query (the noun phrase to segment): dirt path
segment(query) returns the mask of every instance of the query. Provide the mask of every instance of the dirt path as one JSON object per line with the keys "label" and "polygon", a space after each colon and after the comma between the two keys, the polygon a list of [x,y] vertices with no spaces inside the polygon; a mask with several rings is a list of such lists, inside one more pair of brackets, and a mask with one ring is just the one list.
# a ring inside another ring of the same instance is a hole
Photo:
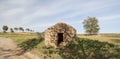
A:
{"label": "dirt path", "polygon": [[22,50],[19,48],[17,46],[11,39],[7,38],[0,37],[0,59],[40,59],[37,55],[33,54],[32,54],[29,52],[27,52],[23,54],[19,55],[20,54]]}

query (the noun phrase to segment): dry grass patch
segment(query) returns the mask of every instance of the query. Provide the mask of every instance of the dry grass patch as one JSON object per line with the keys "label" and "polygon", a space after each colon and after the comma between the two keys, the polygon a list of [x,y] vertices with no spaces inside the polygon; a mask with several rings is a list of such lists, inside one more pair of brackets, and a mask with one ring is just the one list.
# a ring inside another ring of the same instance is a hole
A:
{"label": "dry grass patch", "polygon": [[115,35],[117,34],[113,35],[114,34],[109,35],[111,34],[107,35],[103,34],[105,35],[88,35],[90,36],[82,35],[76,35],[80,38],[85,38],[93,40],[97,40],[103,42],[107,42],[119,45],[120,43],[120,35]]}

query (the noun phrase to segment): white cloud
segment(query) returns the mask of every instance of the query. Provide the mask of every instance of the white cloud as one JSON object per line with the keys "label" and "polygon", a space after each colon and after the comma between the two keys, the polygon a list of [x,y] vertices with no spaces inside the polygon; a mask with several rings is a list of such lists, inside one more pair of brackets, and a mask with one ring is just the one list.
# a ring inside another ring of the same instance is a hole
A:
{"label": "white cloud", "polygon": [[[105,0],[107,1],[102,0],[98,1],[98,0],[87,1],[73,0],[50,0],[52,1],[46,0],[46,4],[44,0],[44,3],[43,0],[28,0],[30,1],[26,0],[7,0],[5,1],[0,2],[0,26],[7,23],[7,25],[14,26],[28,26],[32,28],[37,27],[47,27],[51,25],[56,23],[57,22],[61,21],[61,19],[71,18],[75,17],[79,15],[83,15],[91,12],[95,13],[94,12],[102,9],[111,7],[112,6],[118,5],[120,3],[116,1],[118,0]],[[41,18],[46,18],[48,17],[53,17],[53,22],[48,22],[50,23],[46,22],[40,23],[40,25],[37,24],[39,23],[35,23],[31,24],[34,20],[42,20],[40,21],[44,20],[48,20],[49,21],[49,19],[43,19]],[[114,15],[102,17],[99,17],[100,21],[103,20],[118,18],[120,17],[119,13],[118,15]],[[82,19],[81,21],[77,22],[79,21],[74,21],[70,22],[64,21],[70,24],[73,24],[82,22]],[[25,24],[30,24],[28,25]],[[57,15],[59,16],[56,16]]]}
{"label": "white cloud", "polygon": [[107,16],[99,17],[99,21],[107,21],[114,20],[118,19],[119,20],[118,18],[120,18],[120,14],[114,15],[115,14]]}
{"label": "white cloud", "polygon": [[3,11],[0,15],[2,18],[9,18],[13,17],[13,18],[20,13],[24,11],[24,9],[20,8],[16,8],[14,9],[8,10],[4,12]]}
{"label": "white cloud", "polygon": [[[106,8],[112,6],[120,4],[118,3],[112,3],[115,1],[109,1],[111,2],[105,1],[92,1],[88,2],[82,3],[78,5],[74,5],[73,7],[75,8],[70,8],[68,9],[73,11],[69,13],[64,15],[62,18],[69,18],[74,17],[80,15],[87,14],[85,13],[93,12],[93,13],[98,10]],[[71,6],[71,5],[70,4],[70,6]],[[66,7],[67,7],[67,6],[66,5]]]}

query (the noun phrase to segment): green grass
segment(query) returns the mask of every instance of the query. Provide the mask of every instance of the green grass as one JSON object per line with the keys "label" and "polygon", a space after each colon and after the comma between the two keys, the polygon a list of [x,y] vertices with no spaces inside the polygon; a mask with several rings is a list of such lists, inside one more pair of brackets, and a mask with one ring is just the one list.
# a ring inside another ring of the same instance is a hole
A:
{"label": "green grass", "polygon": [[73,42],[72,42],[63,48],[63,49],[57,52],[59,52],[59,56],[60,54],[63,58],[64,59],[119,59],[120,55],[119,56],[120,51],[119,53],[120,49],[120,46],[118,45],[111,44],[106,42],[100,42],[96,40],[85,39],[83,38],[79,38],[79,39]]}
{"label": "green grass", "polygon": [[[59,49],[49,48],[49,49],[45,47],[44,40],[44,38],[41,38],[40,35],[39,35],[35,33],[0,33],[0,37],[5,37],[13,39],[13,41],[15,41],[24,51],[25,49],[25,52],[29,51],[35,54],[36,54],[42,58],[40,59],[46,59],[44,58],[49,59],[97,59],[95,58],[99,59],[97,58],[102,59],[119,59],[120,55],[120,44],[119,46],[120,42],[118,41],[117,40],[119,40],[120,38],[119,39],[120,35],[112,35],[114,34],[110,35],[111,34],[107,35],[98,35],[90,36],[78,35],[79,38],[75,41],[71,42],[66,46],[61,49]],[[116,42],[115,41],[113,42],[110,40],[116,40]]]}
{"label": "green grass", "polygon": [[13,41],[14,41],[18,44],[19,44],[27,40],[34,38],[38,38],[37,34],[31,33],[0,33],[0,37],[4,37],[13,39]]}

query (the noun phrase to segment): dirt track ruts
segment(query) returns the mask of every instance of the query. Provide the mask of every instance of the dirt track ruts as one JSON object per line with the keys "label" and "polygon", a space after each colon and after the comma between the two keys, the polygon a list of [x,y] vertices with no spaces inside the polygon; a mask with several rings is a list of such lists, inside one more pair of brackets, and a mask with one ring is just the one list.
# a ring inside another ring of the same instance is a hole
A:
{"label": "dirt track ruts", "polygon": [[38,56],[29,52],[23,53],[25,54],[18,55],[21,51],[21,50],[11,39],[7,38],[0,37],[0,59],[40,59]]}

